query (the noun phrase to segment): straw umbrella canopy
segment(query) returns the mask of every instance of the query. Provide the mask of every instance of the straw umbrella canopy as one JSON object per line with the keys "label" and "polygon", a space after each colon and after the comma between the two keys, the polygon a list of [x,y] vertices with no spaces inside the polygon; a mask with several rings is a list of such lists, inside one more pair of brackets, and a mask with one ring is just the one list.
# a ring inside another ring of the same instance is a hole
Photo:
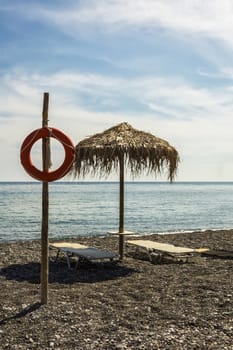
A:
{"label": "straw umbrella canopy", "polygon": [[166,141],[147,132],[141,131],[134,128],[125,122],[108,129],[101,133],[96,134],[79,142],[76,147],[76,153],[73,170],[74,177],[84,176],[90,173],[94,175],[104,176],[108,175],[113,171],[119,171],[120,177],[120,195],[119,218],[119,233],[124,233],[124,167],[130,170],[132,176],[134,177],[143,173],[154,173],[155,176],[162,173],[164,170],[167,171],[167,176],[170,181],[173,181],[177,171],[179,160],[179,156],[177,150]]}

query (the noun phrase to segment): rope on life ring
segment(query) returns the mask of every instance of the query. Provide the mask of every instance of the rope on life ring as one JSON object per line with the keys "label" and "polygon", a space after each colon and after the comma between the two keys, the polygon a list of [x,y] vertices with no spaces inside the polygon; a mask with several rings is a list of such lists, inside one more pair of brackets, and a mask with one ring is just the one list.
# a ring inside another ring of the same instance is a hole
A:
{"label": "rope on life ring", "polygon": [[[61,131],[55,128],[47,127],[43,127],[43,128],[35,130],[28,135],[23,142],[21,147],[20,154],[21,163],[24,168],[29,175],[34,178],[42,181],[49,182],[57,180],[61,178],[67,174],[70,170],[73,164],[75,153],[75,149],[73,144],[69,137],[67,136]],[[65,157],[63,162],[59,168],[53,171],[42,171],[36,168],[32,163],[31,157],[30,155],[33,144],[41,138],[45,138],[50,137],[57,139],[63,146],[65,153]]]}

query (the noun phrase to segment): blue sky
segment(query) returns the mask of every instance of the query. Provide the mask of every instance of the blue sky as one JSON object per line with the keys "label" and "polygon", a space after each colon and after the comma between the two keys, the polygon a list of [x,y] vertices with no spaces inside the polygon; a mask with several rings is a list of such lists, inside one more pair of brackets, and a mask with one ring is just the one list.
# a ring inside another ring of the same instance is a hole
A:
{"label": "blue sky", "polygon": [[[0,0],[0,119],[1,123],[0,134],[1,146],[0,150],[1,164],[0,181],[32,180],[22,168],[19,159],[19,152],[21,144],[28,133],[41,127],[41,117],[43,94],[47,90],[50,95],[49,115],[50,125],[62,129],[77,144],[81,139],[119,123],[126,121],[136,128],[150,132],[170,142],[180,153],[181,161],[177,177],[177,181],[233,181],[233,2],[229,0],[126,0],[68,0],[64,1],[20,0]],[[54,145],[54,167],[62,158],[64,152]],[[39,150],[35,147],[33,156],[38,163]],[[142,177],[137,180],[150,180],[150,177]]]}

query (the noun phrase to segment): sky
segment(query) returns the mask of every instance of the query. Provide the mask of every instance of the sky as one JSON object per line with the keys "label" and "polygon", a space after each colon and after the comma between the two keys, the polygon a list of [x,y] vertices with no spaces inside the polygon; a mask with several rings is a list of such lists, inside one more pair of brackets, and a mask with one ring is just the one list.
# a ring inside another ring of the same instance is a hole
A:
{"label": "sky", "polygon": [[[127,122],[137,129],[149,132],[166,140],[178,150],[181,159],[176,181],[233,181],[233,0],[68,0],[64,1],[58,0],[49,1],[41,0],[0,0],[0,154],[1,164],[0,181],[33,181],[20,164],[20,147],[25,137],[32,131],[41,127],[43,98],[44,92],[49,92],[49,125],[60,129],[71,138],[75,145],[86,137],[122,122]],[[57,167],[63,159],[63,148],[53,141],[52,152],[53,167]],[[32,152],[32,158],[35,166],[41,157],[40,147],[37,142]],[[154,177],[142,176],[135,180],[144,181],[154,180]],[[165,175],[157,180],[167,180]],[[109,178],[115,180],[116,175]]]}

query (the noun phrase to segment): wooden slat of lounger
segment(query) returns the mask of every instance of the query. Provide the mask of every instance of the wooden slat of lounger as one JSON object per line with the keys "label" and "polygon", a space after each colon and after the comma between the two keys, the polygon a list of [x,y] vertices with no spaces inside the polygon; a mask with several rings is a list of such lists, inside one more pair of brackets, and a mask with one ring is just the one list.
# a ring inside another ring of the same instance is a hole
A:
{"label": "wooden slat of lounger", "polygon": [[196,251],[194,252],[203,253],[207,252],[211,249],[207,248],[198,248],[194,250]]}
{"label": "wooden slat of lounger", "polygon": [[81,249],[85,249],[90,247],[77,243],[65,242],[56,242],[54,243],[50,243],[50,246],[57,248],[62,248],[62,247],[66,248]]}
{"label": "wooden slat of lounger", "polygon": [[131,241],[127,241],[127,243],[150,250],[156,250],[165,252],[170,253],[178,254],[185,253],[190,253],[195,252],[195,249],[191,249],[191,248],[175,246],[171,244],[161,243],[148,240],[129,240]]}
{"label": "wooden slat of lounger", "polygon": [[57,242],[55,243],[51,243],[50,246],[60,250],[66,253],[70,253],[87,259],[89,260],[108,259],[112,259],[119,256],[115,253],[113,253],[106,250],[103,250],[92,247],[89,247],[78,243],[62,242]]}
{"label": "wooden slat of lounger", "polygon": [[138,234],[132,231],[126,231],[122,232],[116,231],[109,231],[106,233],[113,235],[118,235],[133,236],[137,236]]}

